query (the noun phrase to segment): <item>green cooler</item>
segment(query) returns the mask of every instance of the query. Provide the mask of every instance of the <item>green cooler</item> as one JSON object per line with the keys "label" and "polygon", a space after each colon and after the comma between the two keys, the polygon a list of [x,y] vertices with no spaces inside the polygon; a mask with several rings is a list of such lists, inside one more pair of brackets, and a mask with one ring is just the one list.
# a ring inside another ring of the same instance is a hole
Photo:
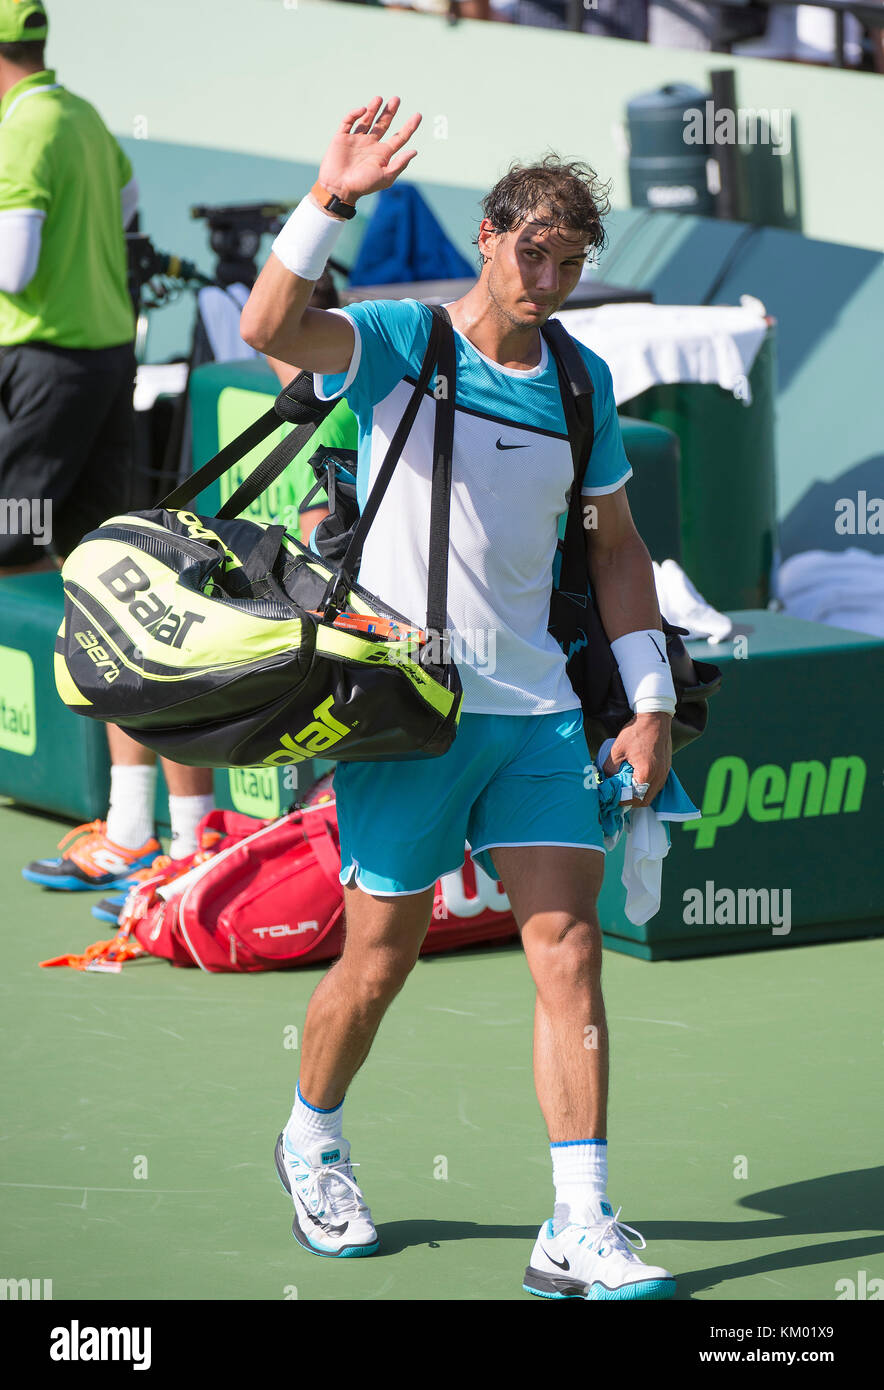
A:
{"label": "green cooler", "polygon": [[776,496],[774,435],[775,383],[775,334],[770,327],[749,374],[751,405],[742,391],[737,396],[715,384],[681,383],[656,385],[618,407],[620,414],[664,425],[678,436],[681,447],[681,497],[682,567],[707,602],[720,611],[767,606],[776,532]]}

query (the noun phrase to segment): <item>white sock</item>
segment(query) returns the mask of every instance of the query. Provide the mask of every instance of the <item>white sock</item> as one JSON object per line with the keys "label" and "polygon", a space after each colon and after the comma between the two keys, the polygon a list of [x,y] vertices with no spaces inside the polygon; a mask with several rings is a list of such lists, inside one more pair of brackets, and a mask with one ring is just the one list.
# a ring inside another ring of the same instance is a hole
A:
{"label": "white sock", "polygon": [[107,837],[115,844],[128,849],[138,849],[154,835],[154,806],[156,789],[157,767],[153,765],[112,765],[111,771],[110,803],[107,818]]}
{"label": "white sock", "polygon": [[329,1140],[338,1140],[342,1138],[342,1122],[343,1100],[333,1109],[319,1109],[307,1103],[302,1099],[298,1082],[293,1108],[286,1129],[286,1134],[290,1144],[297,1152],[321,1142]]}
{"label": "white sock", "polygon": [[214,808],[214,795],[210,793],[201,795],[181,796],[168,795],[171,825],[170,856],[174,859],[186,857],[194,853],[200,847],[197,838],[197,826],[204,816]]}
{"label": "white sock", "polygon": [[566,1223],[570,1216],[582,1215],[588,1201],[594,1198],[606,1198],[607,1186],[607,1140],[591,1139],[582,1141],[550,1143],[556,1199],[554,1218],[554,1232]]}

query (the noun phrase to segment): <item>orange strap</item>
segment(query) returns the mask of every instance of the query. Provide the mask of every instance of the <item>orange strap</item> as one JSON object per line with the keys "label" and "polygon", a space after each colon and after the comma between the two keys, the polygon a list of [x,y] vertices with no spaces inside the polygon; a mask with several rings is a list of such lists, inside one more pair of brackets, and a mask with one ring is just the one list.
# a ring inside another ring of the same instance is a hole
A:
{"label": "orange strap", "polygon": [[118,973],[125,962],[147,954],[130,933],[128,927],[119,932],[112,940],[95,942],[81,955],[68,954],[40,962],[40,967],[68,966],[80,970],[103,970]]}
{"label": "orange strap", "polygon": [[67,954],[38,963],[42,967],[68,966],[75,969],[119,973],[126,962],[151,954],[139,945],[133,934],[134,925],[156,901],[156,888],[212,857],[218,851],[214,848],[223,838],[218,832],[206,831],[202,834],[204,847],[193,855],[186,870],[175,870],[176,863],[167,856],[158,856],[151,868],[157,868],[157,872],[136,886],[136,891],[129,893],[120,915],[118,934],[110,940],[93,943],[82,955]]}

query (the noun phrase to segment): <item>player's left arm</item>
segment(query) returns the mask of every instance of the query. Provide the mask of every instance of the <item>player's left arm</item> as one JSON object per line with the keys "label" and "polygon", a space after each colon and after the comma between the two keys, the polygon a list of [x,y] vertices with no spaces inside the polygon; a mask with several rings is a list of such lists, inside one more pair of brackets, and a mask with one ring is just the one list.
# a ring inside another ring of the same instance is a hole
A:
{"label": "player's left arm", "polygon": [[[588,570],[603,626],[611,643],[629,633],[654,630],[660,631],[660,649],[666,654],[651,558],[632,518],[624,486],[606,494],[583,497],[585,521]],[[649,805],[664,786],[671,764],[671,715],[657,711],[635,714],[615,741],[604,770],[610,773],[626,759],[632,767],[635,784],[648,783],[648,791],[643,798],[623,805]]]}

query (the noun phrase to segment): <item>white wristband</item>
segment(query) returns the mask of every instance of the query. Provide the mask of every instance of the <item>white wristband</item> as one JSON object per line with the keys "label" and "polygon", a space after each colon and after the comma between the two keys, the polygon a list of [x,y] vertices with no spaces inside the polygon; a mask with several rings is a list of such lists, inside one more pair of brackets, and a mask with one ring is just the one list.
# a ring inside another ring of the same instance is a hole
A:
{"label": "white wristband", "polygon": [[664,712],[674,717],[677,702],[675,696],[661,696],[647,697],[637,699],[634,708],[636,714],[655,712]]}
{"label": "white wristband", "polygon": [[310,197],[304,197],[294,210],[272,244],[271,250],[288,270],[302,279],[315,282],[320,278],[337,241],[346,224],[345,220],[331,216],[318,207]]}
{"label": "white wristband", "polygon": [[615,657],[630,707],[638,714],[660,710],[673,715],[677,704],[671,670],[666,653],[665,637],[661,630],[652,629],[628,633],[611,642],[611,649]]}

